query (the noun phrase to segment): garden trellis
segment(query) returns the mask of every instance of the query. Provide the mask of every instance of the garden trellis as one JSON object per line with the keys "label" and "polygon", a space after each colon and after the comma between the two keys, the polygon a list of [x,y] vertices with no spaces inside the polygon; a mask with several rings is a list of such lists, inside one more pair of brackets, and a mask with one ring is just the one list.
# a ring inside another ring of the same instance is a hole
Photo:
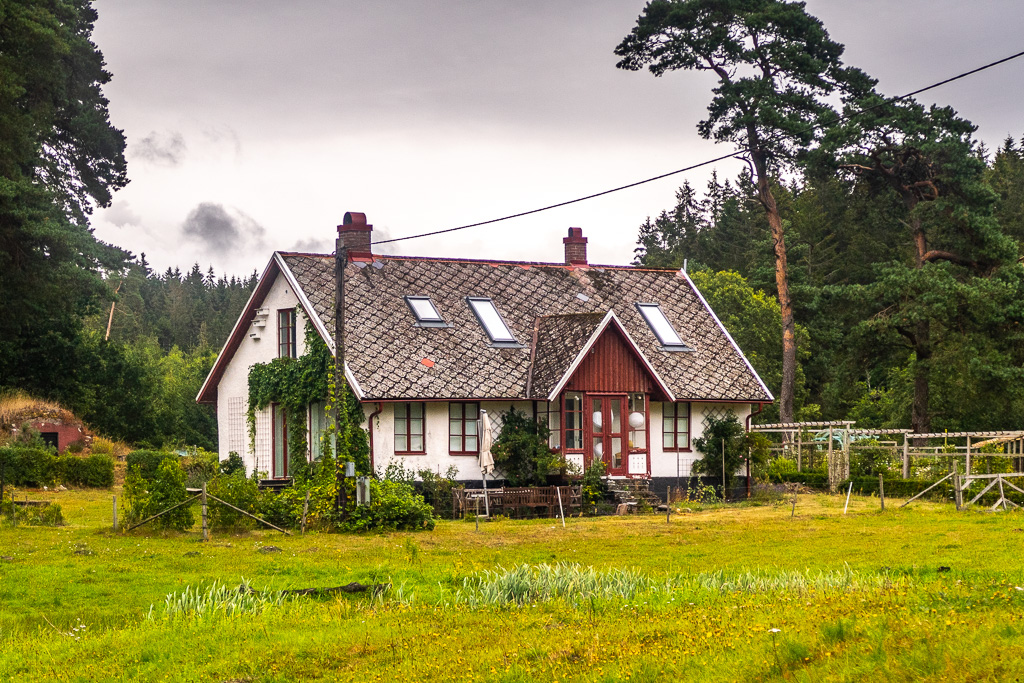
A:
{"label": "garden trellis", "polygon": [[1015,505],[1004,496],[1007,488],[1024,492],[1007,480],[1024,476],[1024,430],[1006,430],[914,433],[908,429],[893,428],[887,429],[857,428],[853,420],[777,423],[751,426],[751,431],[781,437],[769,450],[777,457],[785,457],[794,461],[798,472],[825,468],[830,490],[835,493],[840,482],[850,479],[850,452],[868,451],[884,455],[892,465],[898,464],[901,478],[938,479],[920,495],[949,479],[953,479],[958,504],[963,502],[963,494],[976,482],[987,481],[988,485],[966,505],[975,502],[988,491],[998,487],[1000,497],[996,505]]}

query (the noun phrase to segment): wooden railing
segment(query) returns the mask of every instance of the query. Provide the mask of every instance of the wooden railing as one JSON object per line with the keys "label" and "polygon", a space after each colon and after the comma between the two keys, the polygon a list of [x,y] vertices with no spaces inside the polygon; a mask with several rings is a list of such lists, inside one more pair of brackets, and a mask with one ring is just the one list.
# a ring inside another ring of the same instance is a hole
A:
{"label": "wooden railing", "polygon": [[553,517],[559,515],[559,497],[565,514],[580,510],[582,503],[581,490],[579,486],[552,486],[548,487],[507,487],[491,489],[460,489],[453,492],[453,516],[457,518],[467,515],[484,515],[486,510],[492,515],[499,514],[509,516],[543,516]]}

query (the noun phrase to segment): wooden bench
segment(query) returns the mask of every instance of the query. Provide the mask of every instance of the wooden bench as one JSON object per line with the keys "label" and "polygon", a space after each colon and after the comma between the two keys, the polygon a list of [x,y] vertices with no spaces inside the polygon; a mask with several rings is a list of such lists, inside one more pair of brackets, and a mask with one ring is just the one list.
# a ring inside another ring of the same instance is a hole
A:
{"label": "wooden bench", "polygon": [[561,498],[562,509],[568,514],[581,507],[582,495],[579,487],[570,486],[552,487],[506,487],[491,489],[464,489],[455,491],[453,498],[453,513],[457,518],[477,509],[478,502],[486,496],[486,506],[491,515],[498,514],[517,516],[520,511],[537,514],[542,510],[547,517],[557,516],[559,509],[559,494]]}

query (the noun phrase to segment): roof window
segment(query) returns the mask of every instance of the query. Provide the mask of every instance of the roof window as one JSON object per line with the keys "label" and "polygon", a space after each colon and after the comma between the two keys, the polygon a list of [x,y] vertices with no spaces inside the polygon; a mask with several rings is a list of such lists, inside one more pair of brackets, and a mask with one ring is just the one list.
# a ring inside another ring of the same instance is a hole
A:
{"label": "roof window", "polygon": [[428,296],[404,296],[405,301],[414,315],[417,321],[416,325],[422,327],[448,327],[441,316],[436,307]]}
{"label": "roof window", "polygon": [[522,346],[514,336],[498,311],[492,299],[484,297],[466,297],[469,305],[492,342],[492,346],[501,347],[522,348]]}
{"label": "roof window", "polygon": [[682,340],[662,310],[658,303],[637,303],[636,307],[660,342],[662,351],[693,351]]}

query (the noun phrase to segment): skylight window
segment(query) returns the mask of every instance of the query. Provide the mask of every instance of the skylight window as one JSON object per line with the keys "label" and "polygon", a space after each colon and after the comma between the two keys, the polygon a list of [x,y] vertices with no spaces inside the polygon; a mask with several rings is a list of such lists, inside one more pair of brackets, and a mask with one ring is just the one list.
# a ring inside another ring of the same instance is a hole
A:
{"label": "skylight window", "polygon": [[693,351],[682,340],[658,304],[654,303],[636,303],[637,308],[661,344],[662,350],[667,351]]}
{"label": "skylight window", "polygon": [[404,299],[417,320],[417,325],[423,327],[448,327],[430,298],[427,296],[405,296]]}
{"label": "skylight window", "polygon": [[467,297],[467,301],[482,326],[489,337],[493,345],[500,346],[520,347],[520,345],[508,327],[491,299],[482,297]]}

